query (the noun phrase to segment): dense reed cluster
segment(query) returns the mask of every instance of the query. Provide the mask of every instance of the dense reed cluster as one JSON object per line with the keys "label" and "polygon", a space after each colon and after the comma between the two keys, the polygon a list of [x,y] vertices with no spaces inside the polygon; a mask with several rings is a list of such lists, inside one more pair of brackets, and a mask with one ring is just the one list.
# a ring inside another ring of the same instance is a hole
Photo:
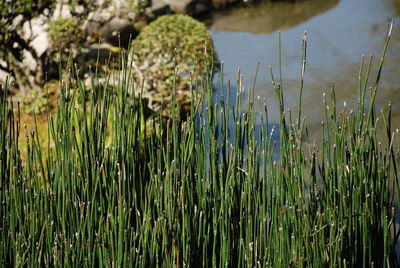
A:
{"label": "dense reed cluster", "polygon": [[[124,75],[109,76],[117,81],[112,91],[106,83],[100,84],[94,75],[88,99],[84,97],[87,90],[78,77],[60,84],[61,94],[56,113],[48,115],[48,133],[41,133],[41,128],[30,132],[20,125],[18,106],[7,97],[7,84],[0,97],[0,266],[169,267],[304,267],[346,267],[387,266],[395,264],[395,249],[398,233],[395,223],[394,196],[398,195],[399,133],[391,129],[391,112],[378,113],[374,104],[384,57],[391,32],[390,27],[376,80],[370,82],[371,59],[360,67],[358,107],[354,110],[337,109],[334,90],[324,98],[325,113],[319,142],[308,140],[306,122],[301,117],[301,100],[296,114],[285,108],[281,77],[275,79],[271,69],[272,85],[277,94],[280,110],[280,123],[269,122],[267,102],[255,98],[253,89],[245,90],[239,73],[235,93],[228,87],[217,97],[214,92],[212,75],[207,75],[192,87],[196,99],[184,121],[177,104],[171,106],[168,119],[152,120],[150,132],[141,98],[132,96],[131,69],[121,60]],[[39,141],[38,135],[49,135],[47,150]],[[305,68],[305,43],[304,39],[300,98]],[[377,137],[378,126],[384,126],[387,138]],[[26,146],[27,155],[23,159],[19,151]],[[19,143],[19,135],[25,135],[26,143]]]}

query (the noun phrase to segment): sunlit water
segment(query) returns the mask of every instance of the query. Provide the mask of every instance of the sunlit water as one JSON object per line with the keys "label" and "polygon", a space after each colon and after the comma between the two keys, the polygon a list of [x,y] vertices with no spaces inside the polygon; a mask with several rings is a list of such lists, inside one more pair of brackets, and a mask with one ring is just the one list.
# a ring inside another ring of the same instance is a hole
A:
{"label": "sunlit water", "polygon": [[[395,26],[385,62],[376,101],[378,108],[387,110],[388,103],[392,102],[393,122],[393,129],[400,128],[400,19],[400,0],[310,0],[295,4],[281,3],[265,3],[252,7],[244,7],[215,13],[210,24],[211,32],[218,56],[224,63],[224,78],[236,81],[238,66],[244,75],[244,83],[246,87],[252,86],[257,63],[261,63],[254,95],[268,99],[270,120],[277,123],[279,118],[276,99],[267,67],[271,65],[277,78],[279,73],[279,51],[278,32],[281,31],[283,86],[286,104],[296,111],[300,81],[301,59],[301,46],[303,34],[307,30],[307,63],[305,84],[303,93],[302,114],[306,119],[309,130],[318,141],[323,113],[323,92],[329,93],[333,81],[339,105],[343,108],[345,102],[348,109],[355,109],[358,99],[358,73],[362,55],[374,55],[373,69],[369,85],[372,86],[375,82],[377,67],[383,47],[388,24],[395,17]],[[400,242],[396,248],[400,261]],[[398,225],[400,221],[397,217]]]}
{"label": "sunlit water", "polygon": [[[399,0],[311,0],[300,3],[265,3],[252,7],[236,8],[214,14],[210,26],[213,39],[219,59],[224,62],[224,78],[236,81],[237,68],[240,67],[244,76],[244,84],[248,87],[252,85],[257,62],[260,66],[255,95],[269,100],[270,116],[271,121],[278,121],[276,99],[267,67],[271,65],[277,78],[279,69],[279,52],[278,31],[281,31],[282,43],[282,62],[283,86],[286,104],[297,111],[297,104],[300,72],[301,44],[304,31],[307,31],[307,62],[306,77],[303,95],[302,115],[306,116],[307,124],[311,130],[318,130],[323,115],[322,94],[330,92],[331,82],[335,83],[336,93],[339,105],[343,106],[345,101],[348,109],[355,108],[357,101],[357,78],[362,54],[367,56],[374,54],[373,67],[377,66],[383,46],[388,24],[392,18],[397,18],[396,7],[399,12]],[[377,99],[378,107],[386,109],[389,101],[393,103],[393,124],[395,128],[400,126],[400,24],[395,27],[387,55]],[[373,68],[370,83],[371,87],[375,79],[376,68]]]}

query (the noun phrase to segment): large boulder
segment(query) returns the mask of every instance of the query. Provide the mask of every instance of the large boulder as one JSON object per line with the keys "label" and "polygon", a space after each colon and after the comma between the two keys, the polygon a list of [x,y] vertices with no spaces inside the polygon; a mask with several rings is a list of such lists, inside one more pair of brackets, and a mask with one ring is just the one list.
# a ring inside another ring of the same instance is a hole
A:
{"label": "large boulder", "polygon": [[144,10],[149,4],[149,0],[136,0],[132,1],[122,0],[112,0],[106,3],[98,4],[96,9],[89,13],[89,14],[84,27],[87,34],[94,40],[102,39],[114,45],[127,44],[130,39],[136,36],[143,26],[148,23],[148,19],[144,14]]}
{"label": "large boulder", "polygon": [[[89,20],[85,27],[88,34],[94,39],[98,39],[98,38],[102,39],[117,46],[120,41],[124,44],[129,40],[129,36],[133,35],[136,36],[138,32],[137,29],[135,29],[133,21],[129,20],[128,18],[118,17],[112,17],[107,14],[108,19],[101,20],[93,19]],[[97,17],[101,16],[93,16],[93,18]]]}
{"label": "large boulder", "polygon": [[152,0],[150,6],[147,8],[146,13],[148,17],[154,18],[159,16],[168,14],[172,14],[173,12],[168,4],[163,0]]}

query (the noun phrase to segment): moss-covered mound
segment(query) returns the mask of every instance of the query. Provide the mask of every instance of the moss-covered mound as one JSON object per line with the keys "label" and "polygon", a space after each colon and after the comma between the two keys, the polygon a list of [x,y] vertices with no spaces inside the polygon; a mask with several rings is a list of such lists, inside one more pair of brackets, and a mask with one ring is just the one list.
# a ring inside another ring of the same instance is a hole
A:
{"label": "moss-covered mound", "polygon": [[52,20],[49,22],[49,26],[47,30],[52,48],[59,51],[64,52],[72,46],[78,46],[80,42],[82,42],[84,38],[84,34],[80,24],[76,19],[70,18],[60,18],[58,19]]}
{"label": "moss-covered mound", "polygon": [[182,103],[190,103],[190,76],[193,82],[201,76],[203,72],[213,64],[215,58],[212,41],[207,28],[204,24],[186,15],[166,15],[160,17],[156,20],[144,28],[136,39],[131,44],[131,52],[135,67],[138,81],[143,79],[146,91],[151,96],[150,101],[153,103],[167,105],[169,98],[172,93],[173,83],[176,82],[176,86],[178,100]]}

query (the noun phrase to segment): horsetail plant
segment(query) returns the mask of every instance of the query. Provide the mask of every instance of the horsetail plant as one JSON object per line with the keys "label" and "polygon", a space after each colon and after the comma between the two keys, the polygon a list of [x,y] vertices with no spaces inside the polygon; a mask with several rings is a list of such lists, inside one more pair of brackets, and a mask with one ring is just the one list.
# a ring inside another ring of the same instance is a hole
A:
{"label": "horsetail plant", "polygon": [[[120,62],[122,75],[111,75],[105,80],[117,83],[101,83],[94,75],[90,89],[77,76],[59,84],[61,93],[56,113],[48,113],[48,133],[41,133],[41,129],[28,130],[21,126],[18,106],[9,99],[7,82],[0,95],[0,254],[1,266],[174,267],[269,267],[311,267],[328,266],[339,267],[370,266],[385,267],[396,264],[395,247],[400,233],[395,224],[394,196],[399,194],[399,130],[392,131],[391,112],[378,114],[374,103],[384,58],[391,32],[390,26],[378,72],[368,105],[365,100],[368,87],[372,58],[365,69],[363,58],[359,78],[359,103],[356,112],[337,109],[334,85],[329,98],[324,94],[323,104],[325,108],[320,141],[316,143],[308,139],[305,120],[301,118],[301,96],[297,116],[285,109],[281,72],[276,83],[271,69],[273,87],[277,94],[280,110],[279,125],[272,125],[268,119],[267,101],[254,98],[254,86],[247,91],[239,70],[236,93],[229,85],[218,98],[213,91],[213,75],[205,73],[204,79],[193,84],[193,106],[183,120],[178,102],[174,100],[167,119],[154,115],[146,115],[146,105],[141,96],[130,93],[142,91],[131,79],[129,64],[122,56]],[[388,137],[387,146],[379,141],[377,118],[383,121]],[[302,59],[300,95],[303,88],[306,59],[306,40],[304,36]],[[50,135],[49,143],[45,153],[37,135]],[[19,143],[19,135],[26,135],[26,144]],[[27,154],[23,161],[20,149],[26,147]]]}

